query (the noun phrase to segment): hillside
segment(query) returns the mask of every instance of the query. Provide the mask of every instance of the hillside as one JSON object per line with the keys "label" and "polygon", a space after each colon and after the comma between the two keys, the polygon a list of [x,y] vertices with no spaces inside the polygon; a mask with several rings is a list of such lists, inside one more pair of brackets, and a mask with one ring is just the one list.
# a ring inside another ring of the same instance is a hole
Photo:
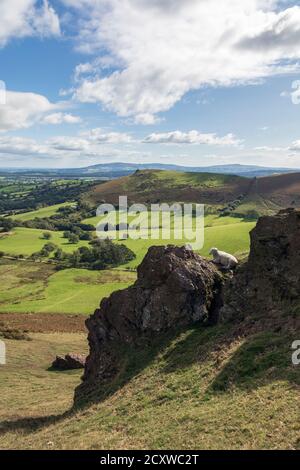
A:
{"label": "hillside", "polygon": [[117,203],[120,195],[127,195],[129,202],[143,203],[168,202],[201,202],[211,204],[224,204],[228,201],[233,200],[248,190],[251,184],[251,180],[242,177],[229,175],[204,173],[182,173],[173,171],[153,170],[145,170],[141,171],[136,171],[133,175],[110,181],[100,185],[95,186],[87,195],[87,201],[97,204],[104,200],[110,203]]}
{"label": "hillside", "polygon": [[279,167],[266,167],[254,165],[238,164],[232,164],[216,165],[201,167],[195,167],[164,163],[138,163],[112,162],[110,163],[102,163],[80,168],[49,169],[11,168],[4,168],[0,169],[0,176],[15,175],[26,177],[33,176],[54,177],[59,178],[63,177],[70,178],[86,177],[107,179],[116,178],[132,174],[137,170],[163,170],[183,172],[194,172],[224,174],[250,177],[266,176],[276,174],[292,173],[298,170]]}
{"label": "hillside", "polygon": [[188,202],[196,202],[227,209],[237,215],[246,216],[254,211],[261,215],[275,212],[282,208],[300,206],[300,173],[283,174],[258,178],[247,178],[229,175],[204,173],[183,173],[171,171],[155,170],[137,171],[132,175],[113,180],[94,187],[86,194],[85,200],[95,205],[104,201],[110,203],[117,204],[119,195],[127,195],[129,203]]}
{"label": "hillside", "polygon": [[[85,402],[84,407],[72,406],[74,389],[80,382],[81,371],[54,372],[48,368],[55,355],[70,352],[87,353],[86,335],[81,332],[50,334],[45,323],[43,333],[30,333],[31,341],[7,339],[8,359],[0,385],[1,401],[0,418],[1,448],[6,449],[192,449],[299,449],[300,442],[298,412],[299,383],[299,367],[292,366],[291,345],[299,333],[299,245],[300,213],[288,211],[274,217],[262,218],[251,235],[251,251],[249,262],[243,265],[232,279],[225,280],[225,305],[218,305],[221,315],[217,324],[204,326],[200,318],[190,317],[195,310],[187,308],[207,304],[217,307],[211,297],[214,281],[221,276],[212,264],[183,248],[155,248],[149,252],[148,259],[140,269],[140,281],[136,288],[117,293],[90,317],[88,324],[91,354],[83,383],[76,391]],[[128,347],[114,369],[96,385],[104,370],[99,368],[110,359],[116,337],[103,335],[107,330],[111,333],[117,330],[123,334],[116,341],[118,349],[129,339]],[[130,301],[131,296],[139,298],[143,289],[152,307],[151,314],[139,303],[137,312]],[[109,312],[118,305],[115,321],[103,323],[105,310]],[[141,312],[144,320],[138,325],[132,321]],[[161,309],[161,299],[164,307],[164,315],[157,315]],[[121,297],[126,301],[120,304],[116,301]],[[84,393],[89,387],[91,394]],[[103,347],[107,354],[102,356]]]}

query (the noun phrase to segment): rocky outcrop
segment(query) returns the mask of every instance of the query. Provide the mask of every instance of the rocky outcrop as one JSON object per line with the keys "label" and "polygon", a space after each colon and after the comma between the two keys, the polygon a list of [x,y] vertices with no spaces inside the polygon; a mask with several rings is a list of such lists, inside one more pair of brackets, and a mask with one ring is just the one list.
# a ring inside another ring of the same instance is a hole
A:
{"label": "rocky outcrop", "polygon": [[[221,273],[215,265],[185,248],[171,246],[150,248],[144,260],[138,269],[138,279],[133,286],[122,291],[116,292],[102,301],[100,307],[86,322],[89,333],[90,354],[87,359],[82,383],[77,389],[75,395],[75,403],[88,395],[89,391],[97,389],[103,382],[113,380],[126,364],[124,358],[130,349],[145,347],[153,342],[156,337],[175,328],[188,326],[196,323],[208,325],[219,321],[235,321],[236,335],[242,335],[250,331],[253,324],[259,324],[266,328],[282,327],[276,320],[287,322],[286,318],[295,323],[290,307],[293,303],[300,304],[300,211],[286,210],[273,217],[261,217],[251,235],[251,249],[249,260],[240,266],[233,275]],[[270,324],[263,323],[266,319]]]}
{"label": "rocky outcrop", "polygon": [[265,216],[260,218],[256,226],[251,233],[251,248],[248,262],[241,267],[224,291],[224,306],[221,312],[221,316],[223,320],[240,319],[248,315],[254,317],[265,316],[274,310],[278,309],[281,304],[289,304],[300,299],[300,210],[288,209],[279,212],[276,216]]}
{"label": "rocky outcrop", "polygon": [[182,247],[167,246],[169,247],[151,247],[139,268],[137,282],[131,287],[114,293],[108,298],[102,300],[100,307],[86,322],[89,333],[88,337],[90,348],[90,354],[87,359],[83,381],[76,394],[78,397],[88,383],[111,379],[118,373],[124,349],[149,344],[155,336],[181,326],[187,326],[196,323],[208,324],[216,322],[221,300],[221,293],[223,278],[215,265],[189,250]]}
{"label": "rocky outcrop", "polygon": [[71,353],[64,356],[56,356],[56,358],[52,364],[51,368],[57,370],[64,370],[81,369],[85,367],[86,357],[82,355],[78,354],[73,354]]}

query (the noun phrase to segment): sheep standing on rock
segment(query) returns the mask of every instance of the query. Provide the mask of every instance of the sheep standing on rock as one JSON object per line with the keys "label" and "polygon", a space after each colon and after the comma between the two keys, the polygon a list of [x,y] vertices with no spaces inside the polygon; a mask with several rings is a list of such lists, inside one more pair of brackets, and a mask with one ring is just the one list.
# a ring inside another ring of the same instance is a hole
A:
{"label": "sheep standing on rock", "polygon": [[219,265],[225,269],[229,269],[228,270],[236,268],[238,264],[238,260],[232,255],[228,253],[221,251],[220,252],[217,248],[213,248],[210,250],[210,254],[213,255],[213,263]]}

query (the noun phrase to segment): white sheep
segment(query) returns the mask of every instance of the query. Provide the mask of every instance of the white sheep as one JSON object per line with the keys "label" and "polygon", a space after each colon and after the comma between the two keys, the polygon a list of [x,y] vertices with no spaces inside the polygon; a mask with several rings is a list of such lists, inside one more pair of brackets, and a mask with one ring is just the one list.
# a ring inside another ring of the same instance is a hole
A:
{"label": "white sheep", "polygon": [[212,248],[210,251],[210,254],[213,255],[213,263],[214,263],[221,266],[226,269],[230,269],[235,268],[238,264],[238,260],[232,255],[222,251],[220,251],[216,248]]}

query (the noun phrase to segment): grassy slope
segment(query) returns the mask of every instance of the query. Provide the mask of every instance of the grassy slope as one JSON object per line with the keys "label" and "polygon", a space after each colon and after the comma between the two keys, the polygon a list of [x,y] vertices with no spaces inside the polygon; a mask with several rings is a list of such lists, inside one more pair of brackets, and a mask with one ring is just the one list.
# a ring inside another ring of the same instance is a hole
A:
{"label": "grassy slope", "polygon": [[95,272],[79,269],[71,269],[55,272],[51,266],[44,264],[2,261],[0,265],[0,313],[50,313],[91,314],[98,306],[101,299],[110,295],[115,289],[122,289],[133,283],[136,277],[135,273],[118,271],[107,271]]}
{"label": "grassy slope", "polygon": [[144,170],[127,177],[111,181],[94,188],[83,197],[94,204],[99,204],[103,200],[117,204],[119,195],[127,194],[130,202],[141,202],[147,204],[151,202],[194,202],[205,203],[207,207],[212,206],[215,211],[219,208],[226,207],[235,200],[244,197],[243,203],[235,209],[233,213],[247,215],[249,211],[255,210],[261,215],[274,213],[280,209],[291,206],[300,207],[300,173],[277,175],[266,177],[248,179],[235,176],[201,173],[183,173],[170,171]]}
{"label": "grassy slope", "polygon": [[[205,240],[204,247],[198,252],[204,256],[208,256],[211,247],[215,246],[219,248],[232,253],[238,256],[243,255],[249,251],[249,233],[256,223],[252,222],[244,222],[242,218],[232,217],[220,217],[214,214],[210,214],[205,217],[205,234],[204,232]],[[116,243],[123,243],[136,253],[136,259],[123,266],[132,268],[136,268],[141,262],[149,247],[153,245],[161,245],[171,243],[182,245],[190,240],[164,240],[161,238],[157,240],[142,239],[136,240],[123,240]],[[94,216],[93,218],[86,219],[82,222],[96,225],[102,219]],[[129,222],[131,221],[129,217]]]}
{"label": "grassy slope", "polygon": [[[251,222],[243,222],[238,224],[229,224],[222,226],[218,226],[206,227],[204,233],[205,240],[204,247],[198,252],[204,256],[208,256],[210,249],[214,246],[238,256],[245,255],[249,250],[249,233],[255,224]],[[134,268],[140,264],[150,246],[166,244],[169,242],[165,240],[134,240],[128,239],[117,243],[123,243],[136,253],[136,259],[125,265],[126,266]],[[186,242],[171,240],[171,243],[182,245]]]}
{"label": "grassy slope", "polygon": [[249,179],[236,176],[204,173],[183,173],[172,171],[150,170],[143,170],[130,176],[110,181],[95,187],[90,191],[84,195],[84,199],[95,204],[101,203],[102,199],[110,203],[117,203],[120,195],[127,195],[129,202],[153,203],[158,201],[165,202],[192,202],[222,204],[234,199],[246,191],[250,183]]}
{"label": "grassy slope", "polygon": [[[30,255],[35,252],[41,250],[47,242],[53,242],[65,251],[69,253],[76,250],[80,246],[88,246],[88,241],[81,241],[77,244],[70,244],[67,239],[63,238],[63,232],[55,231],[50,232],[45,230],[33,229],[18,227],[13,230],[11,234],[0,237],[0,250],[8,254],[16,255],[21,254],[26,255]],[[44,232],[49,232],[52,236],[50,240],[46,240],[42,237]]]}
{"label": "grassy slope", "polygon": [[41,208],[34,211],[27,212],[11,216],[12,219],[20,221],[27,221],[32,220],[35,218],[44,218],[49,217],[57,213],[58,209],[62,207],[72,206],[75,204],[73,203],[61,203],[63,204],[58,204]]}
{"label": "grassy slope", "polygon": [[[93,272],[86,270],[71,269],[58,272],[53,272],[53,267],[42,263],[31,263],[23,260],[18,263],[2,261],[0,265],[0,312],[5,313],[78,313],[89,314],[98,306],[101,299],[115,290],[124,288],[135,281],[135,274],[117,270],[102,272]],[[230,217],[218,218],[210,214],[205,220],[205,244],[200,253],[207,257],[211,247],[216,246],[240,256],[248,252],[249,248],[249,231],[254,227],[253,223],[243,222],[239,219]],[[0,240],[0,249],[11,254],[23,254],[28,255],[41,249],[46,242],[41,238],[43,231],[35,229],[17,228],[14,233]],[[169,240],[134,240],[128,239],[116,243],[124,243],[136,253],[136,259],[123,266],[122,270],[127,267],[136,268],[141,262],[149,247],[155,244],[159,245],[167,244]],[[51,241],[62,247],[64,251],[72,251],[79,246],[70,244],[62,236],[61,232],[52,232]],[[171,240],[172,243],[184,244],[183,242]],[[80,242],[80,246],[88,242]]]}
{"label": "grassy slope", "polygon": [[82,410],[69,412],[74,386],[79,383],[81,372],[51,372],[46,370],[57,352],[86,351],[86,343],[81,335],[32,335],[33,342],[7,340],[8,354],[8,365],[0,369],[0,391],[1,395],[0,416],[1,448],[100,449],[129,449],[133,448],[160,449],[176,448],[181,449],[251,449],[255,448],[272,449],[298,449],[300,444],[298,413],[299,369],[291,366],[290,351],[291,338],[287,334],[259,333],[251,337],[229,341],[231,327],[220,326],[207,329],[193,328],[168,338],[150,350],[144,349],[130,357],[127,372],[121,375],[113,386],[105,390],[101,401]]}

